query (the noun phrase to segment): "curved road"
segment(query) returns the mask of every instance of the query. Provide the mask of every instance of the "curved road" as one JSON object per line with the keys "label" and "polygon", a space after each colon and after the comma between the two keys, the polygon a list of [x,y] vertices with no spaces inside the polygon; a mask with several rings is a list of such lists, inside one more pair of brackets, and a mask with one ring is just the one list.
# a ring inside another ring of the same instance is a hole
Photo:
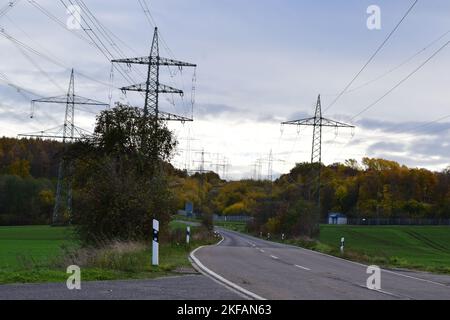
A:
{"label": "curved road", "polygon": [[277,243],[270,242],[228,230],[217,229],[222,235],[224,239],[221,243],[215,246],[204,247],[194,252],[194,257],[205,267],[211,271],[236,285],[262,298],[269,299],[367,299],[450,299],[450,276],[436,275],[428,273],[382,270],[381,275],[381,291],[367,289],[366,284],[367,279],[370,275],[366,273],[367,266],[305,249]]}

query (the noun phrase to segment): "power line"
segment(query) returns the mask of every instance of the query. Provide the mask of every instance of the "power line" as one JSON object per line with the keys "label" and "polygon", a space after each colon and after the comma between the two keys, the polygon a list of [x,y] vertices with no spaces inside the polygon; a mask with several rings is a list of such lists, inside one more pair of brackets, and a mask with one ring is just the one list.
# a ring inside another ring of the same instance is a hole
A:
{"label": "power line", "polygon": [[65,23],[61,20],[55,16],[41,5],[40,4],[33,0],[28,0],[29,5],[30,4],[38,10],[65,30],[70,32],[71,34],[88,43],[91,45],[94,45],[89,39],[76,32],[75,31],[68,28],[67,27],[66,23]]}
{"label": "power line", "polygon": [[40,67],[38,63],[29,55],[28,55],[22,47],[18,46],[17,47],[18,49],[21,53],[35,68],[39,70],[39,72],[45,76],[49,81],[50,82],[61,92],[65,91],[64,90],[59,84],[59,83],[54,80],[50,75],[50,74]]}
{"label": "power line", "polygon": [[430,61],[440,52],[446,47],[450,44],[450,41],[448,41],[437,50],[427,59],[405,77],[389,90],[379,98],[352,117],[351,120],[352,121],[363,113],[367,111],[377,104],[382,100],[405,82],[416,73],[421,69]]}
{"label": "power line", "polygon": [[0,71],[0,81],[2,81],[8,85],[9,86],[13,88],[21,95],[27,100],[30,100],[30,95],[37,97],[42,97],[42,95],[36,93],[28,89],[26,89],[16,84],[11,82],[7,75]]}
{"label": "power line", "polygon": [[[446,115],[433,120],[428,122],[405,130],[399,131],[393,131],[392,133],[397,135],[399,134],[403,134],[411,132],[418,132],[418,129],[429,126],[431,125],[450,118],[450,115]],[[370,137],[372,138],[383,139],[392,139],[392,135],[371,135]],[[337,156],[334,157],[334,160],[337,160],[340,156],[345,148],[347,147],[351,140],[348,141],[348,142],[341,147],[339,152]],[[445,130],[448,130],[448,128],[444,128],[444,129],[435,130],[430,132],[437,132]],[[395,126],[386,129],[385,131],[388,131],[395,128]],[[411,134],[411,136],[417,136],[420,134],[418,133],[416,134]],[[401,137],[397,137],[394,139],[399,140],[400,138]]]}
{"label": "power line", "polygon": [[[82,28],[83,30],[88,36],[94,44],[95,46],[108,61],[112,60],[114,57],[104,42],[92,28],[90,24],[86,20],[82,15],[81,20],[77,19],[79,17],[74,16],[79,24],[82,25],[83,21],[87,28]],[[116,69],[124,79],[132,83],[136,81],[129,75],[128,76],[126,72],[121,66],[114,66]],[[68,11],[70,7],[62,0],[59,1]],[[67,1],[74,7],[74,3],[70,0]],[[91,33],[87,32],[91,30]]]}
{"label": "power line", "polygon": [[[345,94],[348,94],[359,90],[367,86],[384,78],[388,75],[399,69],[404,66],[410,62],[415,58],[441,40],[450,33],[450,30],[448,30],[442,34],[424,47],[416,52],[400,63],[390,69],[384,73],[370,80],[365,82],[358,86],[352,89],[347,90]],[[335,94],[327,94],[327,96],[337,96],[339,93]]]}
{"label": "power line", "polygon": [[[58,58],[50,56],[26,44],[7,33],[4,29],[0,29],[0,35],[11,41],[12,43],[21,47],[41,58],[46,60],[49,62],[66,70],[70,70],[71,68],[67,66],[64,62],[60,61]],[[75,72],[75,74],[79,75],[85,78],[102,85],[110,88],[110,84],[100,81],[92,77],[80,72]]]}
{"label": "power line", "polygon": [[13,1],[8,1],[8,3],[1,9],[0,10],[0,17],[4,16],[6,14],[15,6],[21,1],[19,0],[11,0]]}
{"label": "power line", "polygon": [[325,112],[331,108],[345,93],[354,82],[361,74],[373,60],[376,56],[386,44],[392,36],[400,26],[416,5],[418,2],[418,0],[415,0],[414,2],[396,25],[392,31],[391,31],[385,39],[359,71],[340,93],[324,111]]}

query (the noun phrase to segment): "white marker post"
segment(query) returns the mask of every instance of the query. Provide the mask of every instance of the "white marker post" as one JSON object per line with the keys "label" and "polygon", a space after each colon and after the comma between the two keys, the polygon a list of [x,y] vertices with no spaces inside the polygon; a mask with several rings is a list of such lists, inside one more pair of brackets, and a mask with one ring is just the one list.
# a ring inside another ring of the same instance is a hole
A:
{"label": "white marker post", "polygon": [[281,237],[282,239],[283,242],[285,239],[285,235],[283,232]]}
{"label": "white marker post", "polygon": [[341,239],[341,245],[340,250],[342,254],[344,251],[344,246],[345,240],[343,236]]}
{"label": "white marker post", "polygon": [[155,219],[153,221],[153,232],[152,251],[152,265],[159,265],[159,221]]}
{"label": "white marker post", "polygon": [[186,238],[186,242],[189,246],[190,240],[190,226],[187,226]]}

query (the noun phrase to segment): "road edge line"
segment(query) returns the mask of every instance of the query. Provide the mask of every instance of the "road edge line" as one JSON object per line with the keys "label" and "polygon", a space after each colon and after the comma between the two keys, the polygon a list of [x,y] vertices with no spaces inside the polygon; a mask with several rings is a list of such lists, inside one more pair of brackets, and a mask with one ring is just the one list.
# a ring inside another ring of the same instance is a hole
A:
{"label": "road edge line", "polygon": [[[310,253],[316,254],[328,257],[333,258],[349,263],[363,267],[367,268],[370,265],[350,260],[340,257],[313,250],[298,246],[271,241],[260,239],[252,235],[246,234],[239,232],[233,230],[225,229],[226,231],[235,233],[252,238],[260,240],[265,242],[274,243],[282,245],[296,249],[306,251]],[[436,285],[445,287],[449,288],[449,285],[435,281],[417,277],[404,274],[384,268],[380,267],[381,271],[392,274],[402,277],[424,282]],[[408,270],[405,272],[416,272],[413,270]],[[436,274],[439,275],[441,274]]]}
{"label": "road edge line", "polygon": [[195,252],[203,248],[209,246],[202,246],[197,248],[190,253],[189,257],[194,266],[203,274],[214,280],[218,283],[230,290],[237,293],[247,299],[262,300],[268,300],[248,290],[243,288],[236,284],[228,280],[204,266],[200,261],[195,255]]}

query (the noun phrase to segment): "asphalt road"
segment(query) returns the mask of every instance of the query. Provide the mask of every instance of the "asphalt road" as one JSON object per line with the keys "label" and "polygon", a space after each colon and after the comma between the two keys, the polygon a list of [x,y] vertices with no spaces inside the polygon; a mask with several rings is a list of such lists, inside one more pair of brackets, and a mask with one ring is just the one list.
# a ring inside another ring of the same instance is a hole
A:
{"label": "asphalt road", "polygon": [[202,275],[186,275],[147,280],[115,281],[81,282],[81,290],[68,290],[65,283],[31,284],[7,285],[0,285],[0,300],[205,300],[209,299],[216,300],[233,300],[244,299],[239,295],[231,291],[209,278]]}
{"label": "asphalt road", "polygon": [[351,299],[450,299],[450,276],[436,275],[426,273],[385,270],[381,271],[381,290],[369,290],[366,285],[367,278],[371,275],[366,273],[367,266],[296,247],[266,241],[253,237],[222,229],[218,229],[224,238],[220,245],[200,248],[194,254],[203,266],[228,281],[262,298],[269,299],[306,299],[310,300]]}

